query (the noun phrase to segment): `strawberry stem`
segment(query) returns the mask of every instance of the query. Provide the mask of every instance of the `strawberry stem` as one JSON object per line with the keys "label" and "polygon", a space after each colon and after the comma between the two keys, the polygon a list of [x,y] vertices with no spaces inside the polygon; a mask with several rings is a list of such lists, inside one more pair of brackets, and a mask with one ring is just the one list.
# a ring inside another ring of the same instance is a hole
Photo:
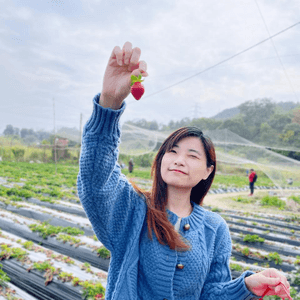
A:
{"label": "strawberry stem", "polygon": [[145,80],[142,80],[142,75],[140,74],[137,78],[135,75],[131,75],[131,86],[136,82],[142,82]]}

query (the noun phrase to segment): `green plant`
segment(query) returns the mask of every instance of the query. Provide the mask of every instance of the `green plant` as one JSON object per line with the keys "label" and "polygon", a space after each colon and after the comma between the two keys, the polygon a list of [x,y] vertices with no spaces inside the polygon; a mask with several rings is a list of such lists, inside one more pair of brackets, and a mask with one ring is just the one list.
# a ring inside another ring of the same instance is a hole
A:
{"label": "green plant", "polygon": [[212,208],[212,210],[210,211],[215,212],[222,212],[222,209],[216,208]]}
{"label": "green plant", "polygon": [[246,224],[246,221],[241,219],[240,218],[237,222],[239,223]]}
{"label": "green plant", "polygon": [[271,196],[267,195],[261,199],[261,204],[264,206],[274,206],[279,208],[280,209],[284,209],[286,205],[286,202],[282,200],[275,196]]}
{"label": "green plant", "polygon": [[237,264],[234,264],[230,263],[230,269],[233,271],[243,272],[241,271],[243,270],[241,266]]}
{"label": "green plant", "polygon": [[274,261],[276,265],[280,264],[278,265],[282,264],[282,260],[280,256],[277,252],[273,252],[275,253],[270,253],[268,254],[268,258],[270,261]]}
{"label": "green plant", "polygon": [[233,198],[234,201],[242,203],[249,203],[253,202],[253,200],[248,198],[243,197],[239,195],[237,198]]}
{"label": "green plant", "polygon": [[38,231],[39,232],[41,233],[43,238],[45,238],[48,236],[54,236],[61,232],[64,232],[70,235],[81,235],[85,232],[77,228],[68,226],[69,227],[55,226],[51,225],[46,222],[41,223],[43,224],[30,224],[28,227],[34,232]]}
{"label": "green plant", "polygon": [[18,202],[22,201],[22,198],[21,198],[17,196],[13,195],[14,196],[10,196],[9,199],[9,200],[14,202]]}
{"label": "green plant", "polygon": [[80,243],[82,241],[79,239],[77,239],[71,236],[64,234],[60,234],[55,238],[58,240],[64,241],[62,242],[64,243],[69,242],[71,245]]}
{"label": "green plant", "polygon": [[34,244],[32,241],[27,241],[22,244],[24,248],[28,250],[32,250],[32,248]]}
{"label": "green plant", "polygon": [[110,251],[103,246],[101,248],[97,249],[97,255],[105,259],[111,258],[110,257]]}
{"label": "green plant", "polygon": [[27,269],[27,271],[30,271],[32,269],[36,269],[40,271],[45,271],[44,277],[46,278],[45,283],[45,285],[47,285],[53,280],[53,276],[58,274],[60,272],[54,267],[53,267],[51,262],[47,260],[43,262],[34,262],[33,266]]}
{"label": "green plant", "polygon": [[72,281],[72,285],[75,286],[79,285],[80,281],[81,282],[80,278],[76,277],[74,277]]}
{"label": "green plant", "polygon": [[296,265],[300,265],[300,256],[297,255],[296,260],[294,263]]}
{"label": "green plant", "polygon": [[11,150],[14,156],[17,161],[23,158],[24,158],[25,150],[26,149],[18,148],[12,148]]}
{"label": "green plant", "polygon": [[297,196],[293,195],[288,198],[293,200],[299,204],[300,204],[300,196]]}
{"label": "green plant", "polygon": [[69,257],[63,257],[63,261],[68,264],[75,264],[75,261],[73,260]]}
{"label": "green plant", "polygon": [[89,281],[84,281],[79,283],[79,285],[83,287],[83,297],[87,298],[87,300],[102,299],[104,299],[105,293],[105,289],[100,282],[97,283]]}
{"label": "green plant", "polygon": [[246,248],[243,248],[242,253],[243,255],[248,256],[249,256],[250,252],[249,248],[248,247],[244,247]]}
{"label": "green plant", "polygon": [[11,248],[9,244],[2,244],[1,247],[2,250],[0,254],[0,260],[12,258],[16,258],[18,260],[22,261],[26,259],[28,255],[28,253],[20,248]]}
{"label": "green plant", "polygon": [[73,280],[73,275],[72,273],[62,272],[58,274],[58,279],[63,281],[64,282],[69,282]]}
{"label": "green plant", "polygon": [[2,264],[0,264],[0,286],[6,286],[6,282],[10,281],[10,279],[6,273],[2,270]]}
{"label": "green plant", "polygon": [[248,242],[263,242],[266,240],[262,238],[257,235],[253,235],[247,234],[243,239],[243,241]]}

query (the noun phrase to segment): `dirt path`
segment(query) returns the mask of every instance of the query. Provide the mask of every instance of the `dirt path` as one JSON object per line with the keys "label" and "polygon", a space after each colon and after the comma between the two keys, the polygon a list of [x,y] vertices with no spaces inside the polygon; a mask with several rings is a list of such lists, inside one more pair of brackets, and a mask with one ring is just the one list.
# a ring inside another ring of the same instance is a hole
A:
{"label": "dirt path", "polygon": [[[270,191],[275,192],[279,197],[283,197],[287,198],[294,193],[300,193],[300,190],[287,190],[282,192],[282,190],[278,190],[258,191],[256,189],[254,196],[248,197],[249,192],[243,192],[220,194],[210,194],[205,197],[203,204],[205,206],[210,206],[213,208],[228,209],[239,210],[247,212],[266,213],[284,215],[288,216],[292,215],[299,214],[300,210],[300,205],[295,202],[295,201],[287,199],[287,209],[283,210],[273,207],[265,207],[260,205],[260,199]],[[243,203],[234,201],[233,198],[238,198],[236,197],[241,196],[244,198],[248,198],[253,201],[250,203]]]}
{"label": "dirt path", "polygon": [[[278,190],[274,189],[270,190],[260,190],[256,189],[253,197],[248,197],[249,191],[243,192],[230,193],[218,194],[208,194],[205,198],[203,204],[205,206],[210,206],[214,208],[238,210],[248,212],[266,213],[273,214],[289,216],[294,215],[300,213],[300,205],[292,200],[287,198],[293,194],[300,194],[300,190]],[[287,206],[285,210],[281,210],[275,207],[265,207],[260,205],[260,199],[264,196],[269,194],[271,192],[280,198],[286,198]],[[135,178],[131,179],[140,187],[147,190],[151,188],[152,181],[147,179]],[[237,196],[241,196],[244,198],[248,198],[253,201],[250,203],[245,203],[234,201],[233,199],[239,197]]]}

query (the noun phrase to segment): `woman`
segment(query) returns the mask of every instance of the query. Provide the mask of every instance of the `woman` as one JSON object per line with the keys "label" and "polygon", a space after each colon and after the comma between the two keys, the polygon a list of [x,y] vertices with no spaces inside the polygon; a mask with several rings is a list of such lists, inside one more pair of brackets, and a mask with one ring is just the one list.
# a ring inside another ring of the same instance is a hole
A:
{"label": "woman", "polygon": [[249,271],[243,273],[239,278],[232,280],[229,265],[229,260],[231,253],[231,241],[228,226],[220,216],[201,207],[202,202],[213,180],[216,168],[216,158],[212,143],[195,127],[181,128],[170,135],[159,150],[152,167],[153,185],[151,193],[146,193],[129,183],[125,176],[121,174],[120,166],[117,162],[120,136],[119,120],[126,106],[123,101],[130,94],[130,81],[131,75],[148,77],[146,62],[139,60],[141,53],[139,48],[132,49],[131,43],[126,42],[121,50],[117,45],[113,50],[106,69],[103,84],[102,93],[95,96],[93,114],[84,127],[78,181],[78,193],[82,204],[97,237],[111,253],[111,258],[105,299],[124,300],[136,299],[167,300],[179,299],[186,300],[233,299],[258,299],[268,287],[272,287],[267,295],[278,295],[284,299],[287,295],[282,286],[275,286],[282,282],[288,290],[289,284],[284,276],[273,268],[256,274]]}

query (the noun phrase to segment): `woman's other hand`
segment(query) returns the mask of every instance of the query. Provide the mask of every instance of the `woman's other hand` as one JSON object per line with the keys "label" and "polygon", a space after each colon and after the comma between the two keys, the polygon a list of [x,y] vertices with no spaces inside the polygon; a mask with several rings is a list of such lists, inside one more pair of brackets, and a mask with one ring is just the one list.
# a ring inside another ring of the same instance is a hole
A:
{"label": "woman's other hand", "polygon": [[[269,287],[270,289],[266,295],[276,295],[284,299],[292,299],[290,296],[290,285],[287,280],[285,276],[280,273],[280,272],[273,268],[270,268],[260,272],[252,275],[245,278],[245,283],[247,288],[254,294],[258,296],[262,296]],[[286,287],[286,291],[282,285],[282,284]]]}

